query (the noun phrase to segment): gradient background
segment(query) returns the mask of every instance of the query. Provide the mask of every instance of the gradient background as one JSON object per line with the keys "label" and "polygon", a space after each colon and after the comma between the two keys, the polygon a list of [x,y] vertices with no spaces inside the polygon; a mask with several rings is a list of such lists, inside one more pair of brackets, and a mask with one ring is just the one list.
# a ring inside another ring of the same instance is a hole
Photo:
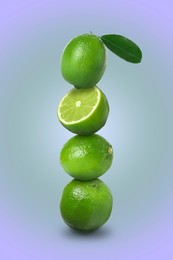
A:
{"label": "gradient background", "polygon": [[[0,137],[0,259],[35,259],[39,260],[50,259],[91,259],[142,260],[146,259],[169,260],[173,259],[173,142],[172,134],[173,130],[173,25],[172,1],[128,0],[84,1],[26,0],[0,1],[0,116],[1,120]],[[71,230],[64,224],[59,212],[59,202],[63,188],[71,179],[62,169],[59,164],[58,157],[63,144],[73,135],[62,127],[56,118],[56,108],[62,96],[73,87],[64,81],[60,73],[59,61],[63,48],[72,37],[91,31],[97,35],[112,33],[124,35],[138,44],[144,53],[142,63],[137,65],[128,63],[120,59],[108,51],[108,59],[107,70],[98,85],[104,92],[109,100],[111,110],[106,126],[98,132],[113,145],[115,157],[111,169],[101,178],[111,189],[114,199],[114,207],[111,217],[104,227],[92,234],[85,235],[79,234]]]}

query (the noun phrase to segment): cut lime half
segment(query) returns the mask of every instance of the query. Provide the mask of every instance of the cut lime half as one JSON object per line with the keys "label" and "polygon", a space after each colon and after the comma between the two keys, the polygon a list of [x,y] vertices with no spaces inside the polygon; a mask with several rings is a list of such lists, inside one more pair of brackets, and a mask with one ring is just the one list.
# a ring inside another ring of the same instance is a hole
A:
{"label": "cut lime half", "polygon": [[109,112],[109,105],[106,97],[100,89],[96,86],[91,88],[85,89],[78,89],[74,88],[63,97],[59,105],[57,110],[57,114],[58,118],[62,125],[70,131],[77,134],[82,135],[88,135],[92,134],[96,132],[103,127],[106,122]]}

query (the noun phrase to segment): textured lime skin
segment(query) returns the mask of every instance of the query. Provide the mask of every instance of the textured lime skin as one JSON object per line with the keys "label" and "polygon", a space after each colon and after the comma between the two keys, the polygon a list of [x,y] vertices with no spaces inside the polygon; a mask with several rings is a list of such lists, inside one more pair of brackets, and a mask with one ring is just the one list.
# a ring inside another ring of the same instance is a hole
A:
{"label": "textured lime skin", "polygon": [[112,147],[108,141],[101,136],[96,134],[88,136],[81,136],[77,135],[68,140],[64,145],[61,151],[60,156],[60,162],[64,170],[71,176],[79,180],[91,180],[96,178],[104,174],[110,167],[112,163],[113,157],[113,151]]}
{"label": "textured lime skin", "polygon": [[84,34],[76,37],[71,40],[66,46],[63,51],[61,59],[61,71],[63,76],[66,81],[72,84],[77,88],[85,88],[92,87],[97,84],[101,78],[105,70],[106,66],[106,51],[103,43],[100,38],[94,35],[90,34]]}
{"label": "textured lime skin", "polygon": [[107,99],[103,92],[100,89],[101,93],[101,98],[99,103],[97,107],[93,113],[89,117],[84,120],[83,121],[72,124],[65,124],[59,119],[60,123],[67,129],[72,132],[79,135],[90,135],[100,130],[105,124],[107,120],[109,113],[109,104]]}
{"label": "textured lime skin", "polygon": [[113,200],[111,192],[109,189],[101,180],[97,179],[90,181],[82,182],[74,179],[64,188],[61,199],[60,206],[61,215],[65,223],[72,228],[83,231],[91,231],[97,229],[107,222],[110,216],[112,209]]}

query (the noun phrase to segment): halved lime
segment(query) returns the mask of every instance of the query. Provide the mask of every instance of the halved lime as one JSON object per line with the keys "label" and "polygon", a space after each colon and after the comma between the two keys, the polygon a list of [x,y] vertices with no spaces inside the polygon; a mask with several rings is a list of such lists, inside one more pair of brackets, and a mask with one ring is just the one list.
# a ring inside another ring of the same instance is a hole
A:
{"label": "halved lime", "polygon": [[90,135],[96,132],[103,127],[106,122],[109,112],[109,105],[106,97],[102,91],[96,86],[91,88],[85,89],[78,89],[74,88],[63,97],[59,105],[57,110],[57,114],[58,118],[62,125],[70,131],[77,134],[82,135]]}

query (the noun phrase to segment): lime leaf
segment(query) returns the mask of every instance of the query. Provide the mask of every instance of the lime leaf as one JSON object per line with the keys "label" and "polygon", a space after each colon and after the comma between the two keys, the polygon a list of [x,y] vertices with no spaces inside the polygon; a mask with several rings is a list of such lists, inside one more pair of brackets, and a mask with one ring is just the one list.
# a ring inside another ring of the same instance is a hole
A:
{"label": "lime leaf", "polygon": [[107,34],[109,35],[105,35],[101,36],[101,39],[108,49],[110,50],[121,58],[129,62],[134,63],[140,63],[142,58],[142,53],[140,49],[134,42],[123,36],[119,35],[111,34]]}

